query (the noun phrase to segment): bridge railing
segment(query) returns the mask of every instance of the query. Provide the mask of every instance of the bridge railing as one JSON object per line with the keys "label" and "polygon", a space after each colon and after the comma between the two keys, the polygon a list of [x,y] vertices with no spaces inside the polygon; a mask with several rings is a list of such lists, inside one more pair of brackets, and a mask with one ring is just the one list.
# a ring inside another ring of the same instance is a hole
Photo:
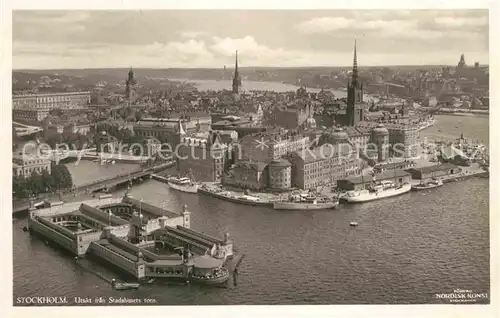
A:
{"label": "bridge railing", "polygon": [[131,178],[135,178],[135,177],[147,174],[152,170],[150,169],[145,169],[131,173],[120,174],[111,178],[103,178],[87,183],[81,185],[76,188],[83,188],[98,184],[105,182],[112,182],[116,180],[124,177]]}

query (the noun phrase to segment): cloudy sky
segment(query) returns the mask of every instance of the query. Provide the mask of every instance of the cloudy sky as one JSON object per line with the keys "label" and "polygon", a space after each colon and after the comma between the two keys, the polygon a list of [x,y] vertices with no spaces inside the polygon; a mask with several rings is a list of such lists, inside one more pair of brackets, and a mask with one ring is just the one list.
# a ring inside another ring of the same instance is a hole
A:
{"label": "cloudy sky", "polygon": [[488,64],[488,10],[421,10],[361,11],[341,10],[295,11],[144,11],[13,11],[13,68],[18,69],[133,67],[201,67],[220,68],[234,63],[234,51],[239,50],[240,66],[346,66],[352,64],[353,41],[357,38],[359,64],[367,66],[385,65],[456,64],[463,52],[469,65],[476,61]]}

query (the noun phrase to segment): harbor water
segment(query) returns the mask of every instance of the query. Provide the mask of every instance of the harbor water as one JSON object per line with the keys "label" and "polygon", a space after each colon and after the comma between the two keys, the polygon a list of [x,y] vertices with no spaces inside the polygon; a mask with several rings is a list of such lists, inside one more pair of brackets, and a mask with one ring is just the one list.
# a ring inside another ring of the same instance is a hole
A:
{"label": "harbor water", "polygon": [[[335,210],[317,211],[277,211],[270,208],[239,205],[207,196],[188,194],[168,189],[167,185],[154,180],[148,180],[132,189],[133,196],[179,212],[185,203],[192,213],[191,228],[208,234],[221,236],[228,230],[238,250],[246,255],[240,266],[237,286],[228,288],[216,288],[204,286],[170,284],[159,282],[143,286],[139,289],[121,292],[113,290],[107,282],[79,266],[69,255],[22,231],[27,216],[15,216],[12,223],[13,235],[14,280],[13,293],[14,299],[19,296],[66,296],[71,303],[74,297],[118,297],[155,299],[156,304],[169,305],[276,304],[449,303],[436,298],[436,294],[451,293],[456,289],[465,289],[477,293],[490,293],[489,240],[489,179],[473,178],[462,182],[450,183],[436,189],[414,192],[383,200],[357,205],[342,205]],[[472,125],[469,118],[454,116],[447,121],[437,116],[436,131],[451,132],[461,119],[465,137],[488,141],[487,118],[476,117]],[[104,276],[118,276],[115,272],[98,264],[90,263]],[[350,222],[358,222],[357,228],[349,226]]]}

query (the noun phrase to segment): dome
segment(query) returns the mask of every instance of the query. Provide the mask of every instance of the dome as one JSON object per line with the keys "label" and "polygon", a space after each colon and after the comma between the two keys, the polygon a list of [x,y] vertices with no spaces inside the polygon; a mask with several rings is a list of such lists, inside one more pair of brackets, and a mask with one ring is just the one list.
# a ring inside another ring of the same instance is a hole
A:
{"label": "dome", "polygon": [[335,128],[333,133],[330,134],[330,139],[333,141],[344,141],[348,139],[348,134],[341,128]]}
{"label": "dome", "polygon": [[274,167],[287,167],[291,166],[290,162],[285,159],[277,159],[272,161],[271,164]]}
{"label": "dome", "polygon": [[385,128],[383,124],[378,124],[376,128],[373,129],[373,133],[375,133],[377,135],[388,135],[389,133],[389,131]]}

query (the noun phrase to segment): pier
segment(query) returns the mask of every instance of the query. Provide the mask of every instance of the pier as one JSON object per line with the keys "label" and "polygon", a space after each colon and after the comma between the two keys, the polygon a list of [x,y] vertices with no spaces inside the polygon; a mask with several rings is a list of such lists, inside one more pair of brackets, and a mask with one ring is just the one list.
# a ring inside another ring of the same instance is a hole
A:
{"label": "pier", "polygon": [[242,253],[235,252],[235,254],[232,259],[228,260],[226,264],[227,267],[232,275],[230,275],[230,277],[229,286],[233,286],[235,287],[238,285],[237,280],[237,278],[239,274],[238,269],[243,260],[245,256],[245,254],[240,254]]}

